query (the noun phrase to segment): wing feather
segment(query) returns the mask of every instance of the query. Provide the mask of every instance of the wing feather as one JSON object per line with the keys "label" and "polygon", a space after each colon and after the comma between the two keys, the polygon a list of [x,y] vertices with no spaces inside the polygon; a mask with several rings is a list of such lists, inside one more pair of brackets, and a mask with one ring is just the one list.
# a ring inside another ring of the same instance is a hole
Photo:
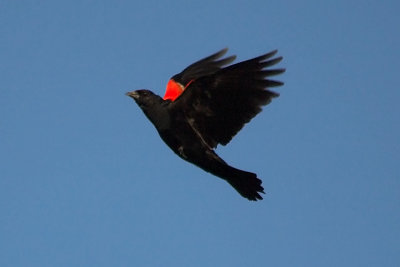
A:
{"label": "wing feather", "polygon": [[[229,57],[219,61],[214,61],[226,53],[225,49],[203,60],[208,63],[218,67],[220,69],[208,75],[204,75],[193,81],[177,99],[172,103],[171,108],[184,113],[194,129],[210,147],[214,148],[219,144],[226,145],[243,127],[247,123],[261,111],[263,106],[271,102],[272,98],[279,96],[279,94],[267,89],[269,88],[283,85],[282,82],[269,79],[269,77],[283,73],[286,70],[281,68],[273,69],[266,69],[282,61],[282,57],[271,58],[278,52],[276,50],[258,57],[223,68],[220,67],[227,62],[231,62],[233,59]],[[197,74],[196,68],[191,65],[186,69],[193,68],[189,71]],[[192,65],[198,64],[200,61]]]}
{"label": "wing feather", "polygon": [[235,60],[236,56],[234,55],[225,58],[219,59],[224,56],[228,50],[228,48],[225,48],[215,53],[192,64],[186,68],[180,73],[173,76],[172,79],[181,84],[185,86],[190,82],[203,76],[209,75],[214,73],[221,69],[224,66],[230,63]]}

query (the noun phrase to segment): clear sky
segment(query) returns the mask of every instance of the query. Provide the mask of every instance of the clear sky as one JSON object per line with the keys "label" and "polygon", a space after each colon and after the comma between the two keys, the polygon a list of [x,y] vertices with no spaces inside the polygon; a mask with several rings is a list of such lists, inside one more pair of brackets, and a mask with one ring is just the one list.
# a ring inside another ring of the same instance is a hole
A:
{"label": "clear sky", "polygon": [[[237,1],[2,1],[0,7],[0,266],[353,266],[400,266],[400,110],[399,106],[400,34],[399,1],[372,0]],[[241,61],[277,48],[284,59],[279,65],[288,69],[280,78],[286,84],[276,90],[282,94],[238,134],[227,147],[218,147],[217,151],[230,165],[259,174],[267,193],[261,202],[250,202],[240,196],[225,182],[180,159],[162,142],[154,128],[133,101],[123,94],[134,89],[147,88],[162,95],[169,78],[191,63],[225,47]]]}

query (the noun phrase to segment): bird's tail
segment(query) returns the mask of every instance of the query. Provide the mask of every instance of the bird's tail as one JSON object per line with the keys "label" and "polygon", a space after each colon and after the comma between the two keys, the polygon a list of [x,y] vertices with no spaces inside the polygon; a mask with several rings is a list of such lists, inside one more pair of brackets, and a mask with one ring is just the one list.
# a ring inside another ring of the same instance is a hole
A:
{"label": "bird's tail", "polygon": [[230,166],[224,162],[219,164],[217,168],[213,168],[213,170],[206,170],[222,178],[228,182],[239,194],[248,199],[254,201],[261,200],[263,199],[260,193],[265,193],[262,186],[262,182],[255,173],[253,173],[241,170],[235,168]]}
{"label": "bird's tail", "polygon": [[263,199],[260,193],[265,193],[262,184],[262,180],[258,179],[256,174],[237,169],[226,164],[227,168],[227,176],[223,178],[233,187],[236,189],[239,194],[248,199],[254,201],[261,200]]}
{"label": "bird's tail", "polygon": [[262,185],[262,181],[258,178],[256,174],[238,169],[230,166],[217,155],[213,152],[207,159],[207,160],[200,163],[200,161],[195,162],[195,164],[206,171],[211,173],[225,180],[243,197],[253,201],[261,200],[263,199],[260,193],[265,193]]}

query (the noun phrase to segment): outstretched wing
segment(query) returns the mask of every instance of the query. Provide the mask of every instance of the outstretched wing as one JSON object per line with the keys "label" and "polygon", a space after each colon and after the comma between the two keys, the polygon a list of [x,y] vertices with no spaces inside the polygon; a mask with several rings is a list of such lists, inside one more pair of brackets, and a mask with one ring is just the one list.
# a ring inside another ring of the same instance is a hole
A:
{"label": "outstretched wing", "polygon": [[207,76],[203,76],[193,81],[181,95],[171,104],[171,108],[184,113],[188,121],[197,133],[210,147],[214,148],[219,144],[225,145],[241,130],[245,123],[247,123],[261,111],[261,107],[270,103],[271,99],[280,95],[267,88],[283,85],[283,83],[275,80],[270,80],[269,77],[283,73],[286,70],[281,68],[275,69],[268,68],[280,62],[283,57],[277,57],[273,58],[277,52],[276,50],[255,58],[235,64],[219,70]]}
{"label": "outstretched wing", "polygon": [[169,99],[173,101],[182,93],[189,84],[200,77],[212,74],[216,72],[226,65],[230,63],[235,60],[236,56],[233,55],[225,58],[219,59],[225,55],[229,48],[225,48],[211,55],[192,64],[186,68],[180,73],[173,76],[168,82],[165,94],[163,98],[164,100]]}

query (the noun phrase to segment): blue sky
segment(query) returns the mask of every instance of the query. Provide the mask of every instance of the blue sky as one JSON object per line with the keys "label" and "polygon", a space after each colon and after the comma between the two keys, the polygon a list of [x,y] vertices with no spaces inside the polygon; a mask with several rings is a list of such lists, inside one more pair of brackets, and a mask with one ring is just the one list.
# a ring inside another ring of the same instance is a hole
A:
{"label": "blue sky", "polygon": [[[398,266],[400,262],[400,120],[398,72],[400,68],[399,2],[395,1],[207,1],[172,1],[0,1],[0,266]],[[168,79],[192,62],[228,46],[241,61],[277,48],[284,59],[280,65],[288,70],[281,78],[285,85],[276,90],[282,94],[270,104],[225,147],[219,147],[217,151],[230,165],[259,174],[267,193],[263,201],[254,203],[241,198],[227,183],[179,159],[159,138],[154,128],[125,92],[140,88],[147,88],[163,95]]]}

